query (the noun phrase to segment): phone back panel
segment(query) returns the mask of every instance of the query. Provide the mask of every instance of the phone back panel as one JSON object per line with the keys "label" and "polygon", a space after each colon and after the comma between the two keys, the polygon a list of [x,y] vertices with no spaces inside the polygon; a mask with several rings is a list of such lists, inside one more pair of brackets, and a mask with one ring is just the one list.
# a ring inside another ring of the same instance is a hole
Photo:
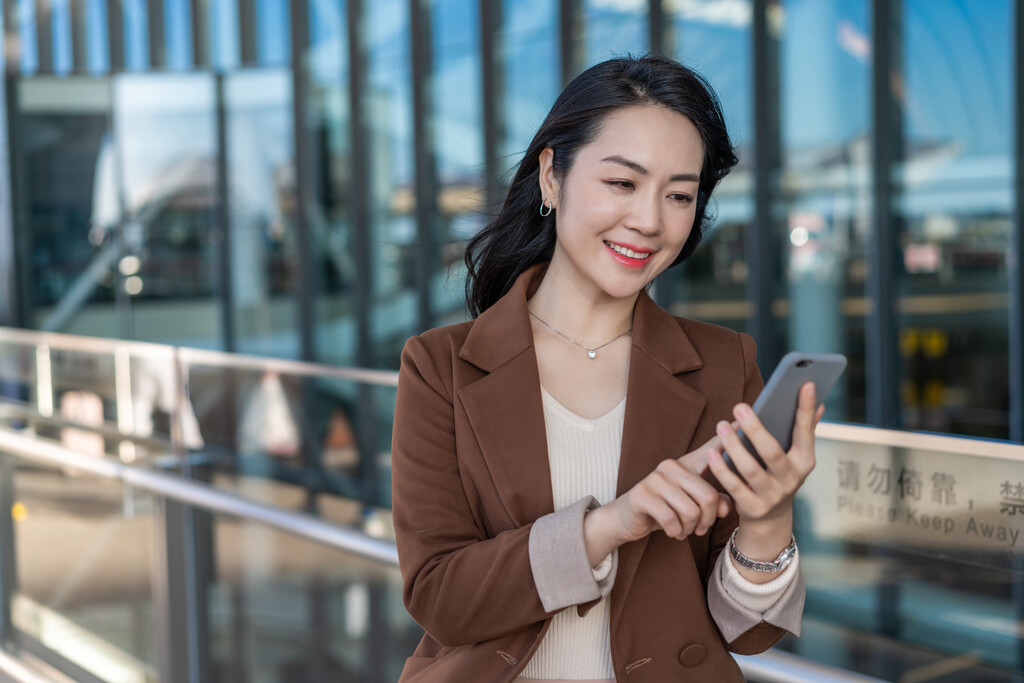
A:
{"label": "phone back panel", "polygon": [[[792,436],[800,389],[808,380],[815,383],[817,400],[821,404],[846,367],[847,361],[842,354],[789,352],[785,355],[778,365],[753,406],[754,411],[768,431],[775,437],[785,452],[792,446]],[[740,433],[745,448],[752,453],[756,453],[747,439]]]}

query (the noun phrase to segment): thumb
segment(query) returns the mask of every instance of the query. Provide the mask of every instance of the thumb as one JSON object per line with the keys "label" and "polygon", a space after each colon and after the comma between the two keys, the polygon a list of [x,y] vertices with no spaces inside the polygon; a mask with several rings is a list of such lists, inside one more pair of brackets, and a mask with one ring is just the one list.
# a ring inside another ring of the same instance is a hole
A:
{"label": "thumb", "polygon": [[[709,449],[721,452],[722,448],[721,438],[716,435],[695,450],[677,459],[684,467],[697,474],[702,474],[708,468],[707,452]],[[738,428],[738,422],[734,421],[730,423],[734,429]]]}

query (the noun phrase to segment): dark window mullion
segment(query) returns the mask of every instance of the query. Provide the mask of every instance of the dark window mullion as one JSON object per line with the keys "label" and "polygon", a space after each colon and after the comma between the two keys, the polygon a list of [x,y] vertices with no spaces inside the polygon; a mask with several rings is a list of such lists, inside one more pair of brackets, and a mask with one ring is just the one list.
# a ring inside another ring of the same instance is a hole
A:
{"label": "dark window mullion", "polygon": [[900,105],[893,90],[893,82],[902,72],[900,46],[902,9],[901,0],[873,0],[872,19],[873,54],[871,70],[872,84],[872,226],[868,247],[869,260],[866,293],[870,308],[865,335],[865,350],[867,417],[868,423],[880,427],[893,428],[899,426],[899,406],[897,401],[898,361],[896,354],[897,327],[893,305],[897,293],[896,270],[896,254],[898,231],[893,206],[893,180],[895,165],[902,162],[902,125]]}
{"label": "dark window mullion", "polygon": [[147,20],[150,68],[161,69],[167,67],[166,39],[164,9],[164,0],[147,0]]}
{"label": "dark window mullion", "polygon": [[1024,443],[1024,84],[1024,0],[1018,0],[1014,5],[1014,30],[1013,34],[1014,56],[1014,149],[1015,178],[1014,191],[1014,219],[1011,227],[1009,265],[1009,346],[1010,440]]}
{"label": "dark window mullion", "polygon": [[[306,112],[309,94],[308,77],[304,56],[309,48],[309,25],[307,0],[292,0],[290,4],[291,62],[293,84],[292,101],[293,136],[296,189],[295,229],[298,263],[306,265],[313,263],[309,217],[307,213],[312,205],[311,148]],[[313,269],[303,266],[300,270],[298,296],[298,321],[302,361],[312,361],[315,357],[314,339],[313,288]]]}
{"label": "dark window mullion", "polygon": [[39,73],[53,73],[53,23],[49,0],[36,0],[35,7],[35,15],[37,42],[37,61]]}
{"label": "dark window mullion", "polygon": [[780,180],[780,110],[779,37],[771,32],[767,14],[775,3],[771,0],[753,0],[751,29],[754,138],[753,142],[754,198],[754,215],[744,240],[746,261],[750,270],[747,282],[747,299],[753,304],[749,330],[758,342],[758,365],[764,372],[772,367],[780,356],[772,305],[776,297],[779,256],[775,202],[779,195],[777,190]]}
{"label": "dark window mullion", "polygon": [[560,0],[559,7],[559,18],[561,74],[563,88],[581,71],[583,62],[582,47],[583,0]]}
{"label": "dark window mullion", "polygon": [[501,186],[501,167],[498,159],[501,142],[505,137],[504,114],[504,65],[500,57],[502,36],[503,10],[504,1],[500,0],[479,0],[481,60],[481,88],[484,142],[486,205],[487,215],[496,215],[504,193]]}
{"label": "dark window mullion", "polygon": [[671,17],[664,10],[664,0],[649,0],[648,12],[649,48],[651,53],[656,54],[673,55],[675,51],[675,42],[672,27]]}
{"label": "dark window mullion", "polygon": [[244,67],[256,64],[258,60],[257,39],[256,4],[254,0],[238,0],[237,9],[239,24],[239,45],[241,62]]}
{"label": "dark window mullion", "polygon": [[109,66],[111,72],[119,72],[124,70],[125,60],[124,21],[123,9],[121,0],[110,0],[107,4],[107,37],[109,48]]}
{"label": "dark window mullion", "polygon": [[429,6],[426,0],[410,0],[411,65],[413,109],[416,113],[413,119],[417,240],[415,272],[416,290],[418,294],[418,329],[422,331],[432,327],[430,275],[436,260],[438,237],[436,228],[438,224],[435,141],[432,124],[435,114],[431,89],[433,67],[432,28]]}
{"label": "dark window mullion", "polygon": [[89,68],[88,59],[88,41],[87,0],[70,0],[70,9],[72,52],[72,71],[80,73],[87,73]]}
{"label": "dark window mullion", "polygon": [[190,0],[190,12],[192,35],[192,60],[195,68],[200,69],[208,67],[212,64],[211,51],[211,29],[208,3],[204,0]]}

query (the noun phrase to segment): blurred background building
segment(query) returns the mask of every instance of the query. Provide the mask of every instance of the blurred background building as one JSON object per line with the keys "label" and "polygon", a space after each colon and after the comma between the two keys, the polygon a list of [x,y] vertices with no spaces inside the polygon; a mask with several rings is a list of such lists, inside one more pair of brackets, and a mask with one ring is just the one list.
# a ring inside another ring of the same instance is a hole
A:
{"label": "blurred background building", "polygon": [[[655,299],[674,312],[753,333],[765,375],[787,349],[842,351],[851,365],[829,400],[828,419],[865,428],[833,434],[835,443],[884,444],[893,481],[882,490],[879,465],[855,471],[841,447],[826,467],[839,497],[820,505],[866,523],[848,535],[816,528],[821,545],[808,544],[809,614],[822,628],[789,649],[841,668],[889,678],[937,665],[929,680],[1019,680],[1024,654],[1024,541],[988,555],[987,546],[933,544],[894,558],[906,535],[877,547],[865,537],[891,508],[841,496],[871,489],[903,519],[913,471],[924,477],[936,505],[967,505],[954,520],[955,534],[969,535],[976,503],[992,500],[992,542],[1024,525],[1024,416],[1024,179],[1024,21],[1018,0],[31,0],[3,0],[0,113],[0,250],[0,362],[5,426],[122,465],[169,470],[215,488],[386,537],[393,374],[406,337],[465,317],[462,248],[500,202],[507,176],[563,85],[586,67],[611,56],[652,51],[673,55],[705,74],[718,89],[741,161],[717,192],[717,222],[694,257],[656,282]],[[418,633],[402,610],[396,574],[282,531],[197,509],[123,478],[13,460],[0,502],[16,512],[0,532],[0,639],[80,680],[392,680]],[[942,478],[973,467],[963,458],[926,474],[907,465],[923,452],[981,456],[999,464],[974,499]],[[911,430],[967,437],[906,445],[882,430]],[[19,330],[108,338],[110,342],[24,333]],[[814,547],[843,567],[813,564]],[[85,554],[96,566],[62,573]],[[331,367],[379,371],[355,376]]]}

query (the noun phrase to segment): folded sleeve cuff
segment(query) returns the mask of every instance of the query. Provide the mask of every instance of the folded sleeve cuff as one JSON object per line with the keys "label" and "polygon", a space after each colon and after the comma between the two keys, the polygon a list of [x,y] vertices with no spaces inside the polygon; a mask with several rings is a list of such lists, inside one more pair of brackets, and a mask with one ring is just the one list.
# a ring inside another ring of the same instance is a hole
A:
{"label": "folded sleeve cuff", "polygon": [[[778,627],[799,636],[805,596],[805,586],[796,557],[779,577],[765,584],[755,584],[743,578],[733,566],[727,552],[722,552],[719,557],[708,585],[708,601],[709,609],[725,641],[730,643],[748,630],[764,621]],[[728,574],[730,569],[735,573],[735,578]]]}
{"label": "folded sleeve cuff", "polygon": [[573,504],[540,518],[534,522],[529,538],[529,552],[531,568],[538,593],[545,611],[554,612],[569,606],[593,601],[605,596],[611,591],[617,568],[617,552],[613,553],[596,567],[590,567],[583,531],[583,520],[588,511],[598,506],[596,498],[588,496]]}
{"label": "folded sleeve cuff", "polygon": [[744,577],[739,571],[731,557],[726,561],[721,562],[723,586],[726,592],[742,604],[756,611],[763,613],[775,605],[798,574],[799,556],[798,551],[784,570],[775,578],[767,583],[759,584],[753,582]]}

